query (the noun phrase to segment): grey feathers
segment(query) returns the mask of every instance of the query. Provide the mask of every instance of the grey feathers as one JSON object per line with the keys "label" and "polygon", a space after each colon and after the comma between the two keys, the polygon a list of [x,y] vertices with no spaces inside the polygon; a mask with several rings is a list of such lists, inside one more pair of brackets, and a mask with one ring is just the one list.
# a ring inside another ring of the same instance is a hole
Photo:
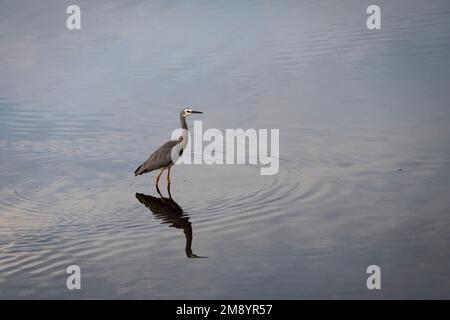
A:
{"label": "grey feathers", "polygon": [[150,156],[146,161],[135,170],[135,176],[139,175],[158,169],[162,167],[166,167],[172,164],[171,153],[172,148],[182,140],[176,141],[169,141],[164,144],[159,148],[152,154]]}

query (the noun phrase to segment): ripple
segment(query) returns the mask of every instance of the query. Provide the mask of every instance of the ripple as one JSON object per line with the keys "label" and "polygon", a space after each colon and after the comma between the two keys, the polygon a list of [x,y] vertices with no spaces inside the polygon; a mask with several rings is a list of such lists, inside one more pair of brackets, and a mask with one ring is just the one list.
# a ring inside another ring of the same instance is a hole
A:
{"label": "ripple", "polygon": [[[166,297],[175,291],[192,292],[193,297],[208,291],[205,285],[216,281],[219,292],[233,295],[244,283],[249,292],[268,292],[284,296],[307,284],[279,265],[279,260],[296,267],[315,267],[311,262],[328,262],[339,271],[341,257],[333,256],[336,246],[353,250],[355,241],[366,252],[349,260],[356,264],[385,245],[368,238],[398,239],[386,229],[412,234],[412,217],[420,221],[420,243],[426,236],[438,238],[438,228],[424,222],[435,208],[447,213],[448,203],[425,194],[431,190],[437,194],[447,186],[448,165],[447,112],[442,112],[448,100],[443,88],[447,82],[449,23],[450,10],[442,3],[415,2],[407,6],[388,4],[383,13],[383,29],[374,33],[366,30],[360,4],[331,12],[332,4],[261,4],[257,1],[244,5],[160,5],[92,5],[93,16],[100,27],[83,34],[82,40],[45,26],[45,14],[32,19],[7,19],[1,45],[8,65],[0,63],[3,75],[0,96],[0,179],[0,296],[44,297],[53,294],[64,297],[65,267],[80,262],[91,284],[86,296],[126,296],[134,291],[144,297]],[[258,126],[279,127],[283,145],[279,174],[261,177],[258,165],[174,168],[173,197],[183,212],[175,216],[153,214],[135,198],[135,192],[156,195],[153,185],[154,174],[135,178],[132,174],[136,165],[178,125],[179,105],[199,105],[217,126],[226,128]],[[187,262],[184,256],[190,240],[193,249],[212,258]],[[409,114],[415,98],[428,109],[418,115]],[[36,22],[42,29],[35,37],[24,37],[23,30],[32,30]],[[122,20],[120,33],[110,21],[112,16]],[[410,118],[421,125],[417,127],[403,126]],[[414,217],[414,211],[431,212],[426,216]],[[402,244],[419,242],[412,235]],[[432,180],[437,171],[446,179]],[[416,85],[421,76],[431,78]],[[438,144],[441,152],[429,152]],[[441,78],[430,76],[439,69]],[[253,273],[251,277],[240,278],[240,274]],[[444,234],[437,243],[446,243]],[[23,27],[13,21],[26,21]],[[186,223],[177,225],[177,217]],[[149,23],[146,18],[161,20]],[[186,26],[182,31],[176,23]]]}
{"label": "ripple", "polygon": [[[280,173],[272,177],[265,179],[264,182],[257,185],[249,185],[246,193],[234,194],[230,192],[224,194],[220,197],[212,198],[206,203],[187,208],[188,212],[193,215],[196,219],[197,228],[202,232],[228,233],[239,232],[246,228],[246,224],[276,219],[287,214],[283,207],[295,205],[300,207],[304,203],[326,197],[328,193],[334,192],[328,189],[326,183],[321,183],[317,180],[311,179],[305,171],[308,166],[304,160],[293,159],[289,160],[280,159]],[[303,159],[308,158],[304,154]]]}

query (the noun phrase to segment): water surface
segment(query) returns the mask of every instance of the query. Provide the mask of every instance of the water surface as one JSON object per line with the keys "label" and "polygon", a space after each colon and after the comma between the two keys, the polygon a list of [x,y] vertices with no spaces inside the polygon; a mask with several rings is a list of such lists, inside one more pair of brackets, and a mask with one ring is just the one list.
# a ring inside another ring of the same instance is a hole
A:
{"label": "water surface", "polygon": [[[447,1],[377,1],[382,9],[382,30],[370,31],[365,26],[367,1],[185,1],[77,1],[82,10],[82,31],[68,31],[65,26],[67,1],[1,1],[0,7],[0,298],[135,298],[142,299],[267,298],[450,298],[450,107],[450,8]],[[136,167],[179,126],[178,115],[185,104],[202,111],[203,128],[280,128],[280,169],[277,175],[261,176],[257,165],[177,165],[172,171],[171,201],[162,186],[163,200],[153,186],[154,175],[132,176]],[[74,263],[82,269],[82,291],[67,291],[65,268]],[[366,268],[373,263],[382,269],[382,291],[366,290]]]}

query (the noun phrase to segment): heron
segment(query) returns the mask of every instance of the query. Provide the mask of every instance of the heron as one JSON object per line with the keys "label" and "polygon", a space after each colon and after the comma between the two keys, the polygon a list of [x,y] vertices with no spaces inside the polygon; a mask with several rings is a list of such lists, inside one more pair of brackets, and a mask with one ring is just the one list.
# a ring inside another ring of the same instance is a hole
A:
{"label": "heron", "polygon": [[195,111],[188,107],[185,107],[180,114],[180,119],[182,134],[178,140],[172,140],[165,143],[149,156],[150,157],[135,170],[135,176],[140,175],[159,169],[160,171],[156,179],[156,188],[159,190],[158,186],[159,180],[163,172],[167,169],[167,184],[170,185],[170,172],[171,168],[182,155],[188,143],[188,129],[186,121],[187,117],[193,114],[202,114],[203,112],[199,111]]}

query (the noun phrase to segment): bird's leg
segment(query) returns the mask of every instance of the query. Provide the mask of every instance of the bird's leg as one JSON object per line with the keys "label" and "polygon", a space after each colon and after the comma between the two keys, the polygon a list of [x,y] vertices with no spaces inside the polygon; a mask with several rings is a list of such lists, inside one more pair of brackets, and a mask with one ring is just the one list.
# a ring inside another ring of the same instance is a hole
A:
{"label": "bird's leg", "polygon": [[158,186],[158,185],[160,177],[165,169],[166,168],[161,168],[161,170],[158,176],[157,175],[156,183],[157,188]]}
{"label": "bird's leg", "polygon": [[164,199],[163,195],[162,195],[158,186],[157,184],[156,187],[157,192],[162,200],[163,199]]}
{"label": "bird's leg", "polygon": [[171,195],[170,188],[170,182],[167,186],[167,190],[169,197],[169,199],[173,200]]}
{"label": "bird's leg", "polygon": [[170,185],[171,181],[170,183],[170,172],[172,165],[168,167],[167,180],[168,185]]}

